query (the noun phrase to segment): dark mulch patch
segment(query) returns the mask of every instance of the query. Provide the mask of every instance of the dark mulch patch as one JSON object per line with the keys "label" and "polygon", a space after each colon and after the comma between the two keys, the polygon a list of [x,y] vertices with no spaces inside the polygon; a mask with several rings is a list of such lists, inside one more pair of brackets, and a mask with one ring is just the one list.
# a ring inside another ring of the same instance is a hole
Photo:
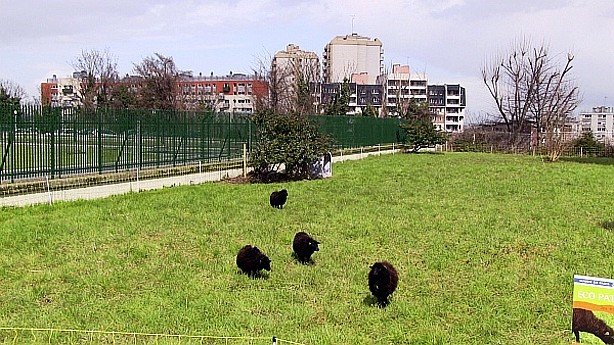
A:
{"label": "dark mulch patch", "polygon": [[231,184],[262,183],[266,184],[271,183],[280,183],[298,181],[304,179],[290,176],[283,173],[276,172],[272,172],[264,176],[259,176],[253,173],[254,172],[249,172],[246,177],[241,176],[233,178],[224,179],[224,182],[231,183]]}
{"label": "dark mulch patch", "polygon": [[614,231],[614,220],[612,221],[603,221],[601,224],[602,227],[607,230],[611,230]]}

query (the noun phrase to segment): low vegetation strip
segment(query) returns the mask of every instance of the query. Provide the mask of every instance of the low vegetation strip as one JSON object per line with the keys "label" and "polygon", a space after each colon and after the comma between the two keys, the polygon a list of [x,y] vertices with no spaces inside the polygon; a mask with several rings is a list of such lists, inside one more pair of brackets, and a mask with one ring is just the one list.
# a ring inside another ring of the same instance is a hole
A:
{"label": "low vegetation strip", "polygon": [[[568,344],[574,339],[570,329],[573,274],[614,277],[614,233],[601,225],[614,219],[614,205],[608,196],[614,194],[611,165],[574,162],[544,163],[536,157],[471,153],[387,155],[336,164],[332,179],[272,184],[212,183],[117,196],[99,200],[0,209],[0,326],[105,330],[147,333],[267,336],[273,334],[307,344],[376,344],[383,343],[474,344]],[[398,286],[385,309],[375,306],[367,282],[370,264],[384,260],[391,262],[399,273]],[[239,273],[234,260],[239,249],[248,243],[259,246],[271,260],[271,274],[258,280]],[[311,234],[321,243],[311,265],[301,265],[292,256],[292,239],[299,230]],[[282,210],[269,207],[270,192],[286,188],[289,196]],[[0,333],[0,341],[12,342],[14,333]]]}

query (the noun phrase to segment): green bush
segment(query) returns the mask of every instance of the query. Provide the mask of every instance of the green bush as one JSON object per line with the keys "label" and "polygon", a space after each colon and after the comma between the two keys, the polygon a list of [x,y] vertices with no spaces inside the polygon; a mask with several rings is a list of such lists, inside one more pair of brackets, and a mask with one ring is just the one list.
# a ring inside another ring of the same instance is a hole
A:
{"label": "green bush", "polygon": [[[259,181],[268,182],[281,178],[298,180],[312,177],[310,168],[315,159],[331,149],[332,141],[329,137],[319,132],[317,127],[306,115],[290,114],[280,114],[271,110],[263,110],[255,113],[252,118],[256,128],[256,144],[252,151],[249,164],[254,170],[253,174]],[[282,166],[285,167],[282,174]]]}
{"label": "green bush", "polygon": [[428,109],[428,103],[424,102],[418,102],[413,100],[409,105],[404,117],[404,121],[401,122],[400,126],[407,136],[405,141],[408,146],[408,151],[416,153],[422,148],[435,146],[437,144],[443,144],[446,140],[446,134],[436,129],[432,122],[432,116]]}
{"label": "green bush", "polygon": [[586,156],[600,156],[606,154],[606,146],[595,139],[591,131],[585,131],[580,137],[575,139],[572,144],[575,151],[579,152],[580,148]]}

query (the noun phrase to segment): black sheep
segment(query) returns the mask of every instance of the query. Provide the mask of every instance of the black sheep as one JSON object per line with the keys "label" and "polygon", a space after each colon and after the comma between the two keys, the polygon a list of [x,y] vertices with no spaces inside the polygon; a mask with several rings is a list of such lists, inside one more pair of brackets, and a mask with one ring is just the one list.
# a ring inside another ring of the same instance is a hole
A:
{"label": "black sheep", "polygon": [[368,276],[369,286],[370,291],[377,298],[379,306],[385,307],[389,302],[388,298],[396,289],[398,282],[398,274],[395,268],[388,261],[383,261],[381,262],[377,262],[370,267],[371,269]]}
{"label": "black sheep", "polygon": [[238,253],[236,259],[236,263],[239,269],[251,277],[255,277],[262,269],[269,271],[271,271],[270,260],[267,256],[256,247],[249,245],[245,245]]}
{"label": "black sheep", "polygon": [[579,332],[585,332],[590,333],[596,336],[606,344],[614,344],[614,330],[610,327],[602,320],[595,316],[592,311],[579,308],[573,308],[573,313],[572,330],[575,335],[576,342],[580,342],[580,336]]}
{"label": "black sheep", "polygon": [[295,236],[293,242],[292,247],[296,256],[297,260],[302,263],[306,263],[311,261],[311,255],[316,251],[320,251],[318,246],[320,243],[304,232],[298,232]]}
{"label": "black sheep", "polygon": [[287,201],[288,193],[286,189],[281,189],[283,190],[272,192],[270,196],[270,204],[272,207],[281,209],[286,202]]}

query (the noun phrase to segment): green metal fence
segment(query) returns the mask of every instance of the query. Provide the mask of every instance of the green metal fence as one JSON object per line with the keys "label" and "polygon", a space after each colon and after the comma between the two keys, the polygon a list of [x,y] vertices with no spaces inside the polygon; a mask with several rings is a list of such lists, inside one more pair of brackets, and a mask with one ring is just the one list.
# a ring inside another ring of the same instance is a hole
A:
{"label": "green metal fence", "polygon": [[388,144],[400,142],[404,140],[404,135],[399,126],[401,120],[394,118],[385,118],[385,119],[366,117],[345,116],[313,116],[314,119],[322,132],[326,133],[332,136],[334,141],[334,145],[338,148],[353,148],[369,146],[373,146],[381,144]]}
{"label": "green metal fence", "polygon": [[[52,179],[74,175],[125,171],[137,168],[141,169],[185,165],[200,162],[205,164],[240,158],[243,152],[243,144],[249,150],[255,135],[254,126],[247,116],[225,113],[148,110],[115,110],[107,109],[90,112],[79,110],[29,106],[16,107],[0,107],[0,182],[47,176]],[[337,148],[349,148],[397,142],[399,138],[398,120],[355,117],[341,117],[313,116],[323,132],[331,134]]]}

